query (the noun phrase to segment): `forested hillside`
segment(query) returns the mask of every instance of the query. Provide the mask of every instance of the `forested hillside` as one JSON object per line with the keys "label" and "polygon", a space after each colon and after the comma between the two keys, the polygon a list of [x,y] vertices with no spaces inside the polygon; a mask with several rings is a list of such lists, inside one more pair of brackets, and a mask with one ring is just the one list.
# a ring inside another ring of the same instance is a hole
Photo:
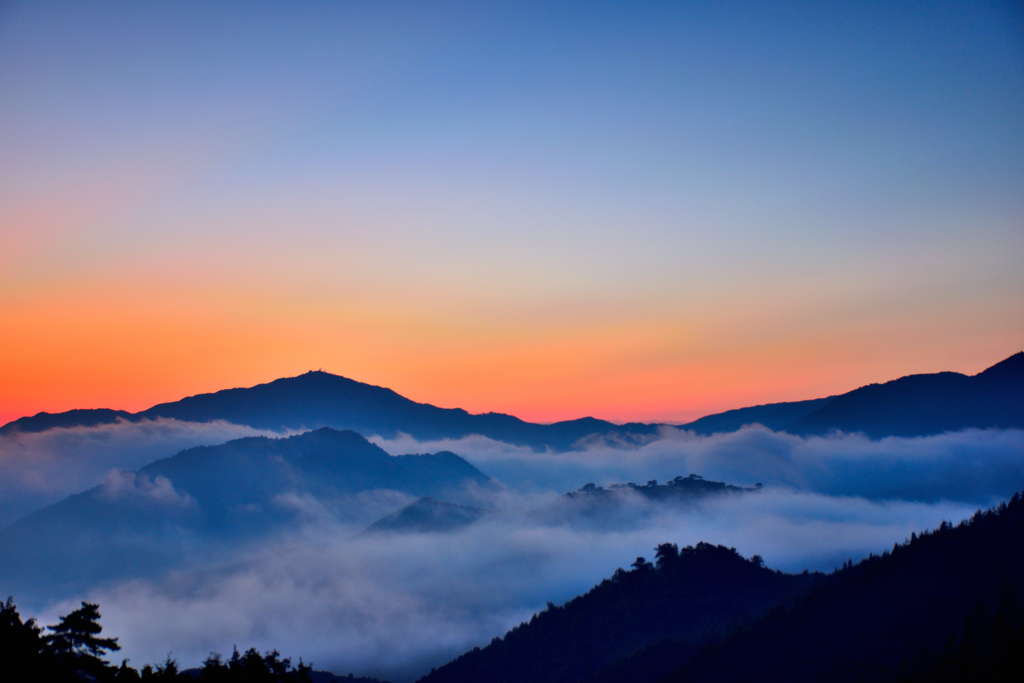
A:
{"label": "forested hillside", "polygon": [[940,528],[834,574],[794,606],[777,609],[755,625],[734,632],[720,644],[703,649],[669,680],[678,682],[771,680],[810,681],[983,680],[1018,680],[1024,659],[1021,602],[1024,597],[1024,502],[1017,493],[1009,502],[955,526],[945,523]]}
{"label": "forested hillside", "polygon": [[802,595],[823,577],[816,574],[789,575],[764,568],[760,558],[744,559],[732,549],[703,543],[679,551],[675,545],[665,543],[658,547],[654,564],[638,557],[630,571],[620,570],[587,593],[561,606],[550,605],[547,609],[482,649],[474,649],[421,679],[422,683],[468,683],[472,681],[550,683],[579,680],[646,646],[669,636],[699,642],[754,618],[771,607]]}
{"label": "forested hillside", "polygon": [[704,544],[678,551],[672,544],[659,545],[654,566],[639,557],[631,571],[620,571],[584,595],[560,607],[552,606],[482,649],[474,649],[421,679],[421,683],[585,681],[592,683],[630,683],[730,681],[834,681],[1018,680],[996,676],[1004,665],[1020,672],[1024,661],[1024,503],[1018,493],[1008,502],[954,526],[948,523],[855,564],[850,563],[830,575],[788,575],[763,568],[759,557],[747,561],[730,549]]}

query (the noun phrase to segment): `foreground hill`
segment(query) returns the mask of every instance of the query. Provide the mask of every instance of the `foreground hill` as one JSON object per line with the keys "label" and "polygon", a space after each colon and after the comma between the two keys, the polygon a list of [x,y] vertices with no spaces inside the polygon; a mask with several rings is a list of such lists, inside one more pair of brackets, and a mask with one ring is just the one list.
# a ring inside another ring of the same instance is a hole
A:
{"label": "foreground hill", "polygon": [[944,523],[937,531],[912,538],[910,542],[834,574],[794,606],[777,609],[755,625],[734,632],[720,644],[702,650],[668,680],[734,682],[756,680],[817,681],[972,680],[1017,680],[1024,661],[1024,624],[1021,607],[1024,591],[1024,501],[1016,493],[1009,504],[976,516],[955,527]]}
{"label": "foreground hill", "polygon": [[491,479],[460,457],[446,452],[429,455],[391,456],[355,432],[324,429],[278,440],[261,437],[238,439],[219,446],[192,448],[133,472],[114,473],[101,485],[41,510],[0,531],[0,587],[9,592],[72,590],[95,582],[145,574],[200,556],[205,548],[214,554],[226,544],[258,539],[299,521],[310,501],[316,500],[316,512],[344,520],[371,513],[365,500],[347,504],[354,494],[381,489],[409,496],[456,496],[467,487],[493,487]]}
{"label": "foreground hill", "polygon": [[474,649],[422,678],[420,683],[465,683],[483,681],[494,683],[559,683],[579,680],[641,649],[667,637],[698,641],[765,612],[770,608],[807,592],[822,576],[814,574],[788,575],[765,569],[759,559],[746,560],[729,548],[704,544],[678,551],[672,544],[659,546],[655,566],[638,557],[631,571],[621,570],[586,594],[558,607],[549,604],[549,608],[481,649]]}
{"label": "foreground hill", "polygon": [[851,563],[829,575],[789,575],[764,569],[758,558],[745,560],[729,549],[702,544],[677,553],[672,545],[659,546],[656,567],[641,560],[563,607],[550,607],[485,647],[472,650],[422,678],[420,683],[585,681],[589,683],[746,683],[753,680],[803,682],[1018,680],[1024,658],[1024,500],[1016,493],[1009,503],[953,526],[947,523],[856,565]]}
{"label": "foreground hill", "polygon": [[297,430],[327,427],[352,430],[364,435],[392,438],[403,432],[421,440],[481,435],[504,442],[539,449],[567,450],[586,437],[603,437],[634,442],[648,440],[657,434],[658,425],[634,423],[619,425],[589,417],[550,424],[530,423],[502,413],[471,414],[461,409],[449,409],[414,402],[389,389],[371,385],[323,372],[309,372],[297,377],[285,378],[248,388],[231,389],[188,397],[176,402],[160,404],[139,413],[111,410],[75,410],[57,414],[42,413],[14,421],[0,428],[0,434],[29,433],[60,427],[91,426],[114,423],[119,420],[135,421],[168,418],[192,422],[224,421],[269,430]]}

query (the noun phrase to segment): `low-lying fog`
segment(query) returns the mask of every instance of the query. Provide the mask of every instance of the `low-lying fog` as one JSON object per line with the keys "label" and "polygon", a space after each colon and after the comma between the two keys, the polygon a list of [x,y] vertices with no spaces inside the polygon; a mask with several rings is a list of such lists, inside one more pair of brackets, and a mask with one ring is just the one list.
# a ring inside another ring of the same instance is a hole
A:
{"label": "low-lying fog", "polygon": [[[652,558],[654,545],[668,541],[688,546],[701,540],[735,547],[746,556],[760,554],[771,567],[788,571],[823,570],[888,549],[914,532],[962,519],[1024,487],[1024,431],[969,431],[926,438],[869,440],[859,436],[800,438],[755,427],[709,438],[669,429],[661,439],[631,450],[597,442],[579,453],[540,454],[477,437],[422,444],[407,438],[372,440],[393,454],[452,450],[506,485],[504,489],[478,501],[497,513],[451,534],[358,535],[366,525],[338,523],[317,501],[298,495],[290,503],[309,510],[299,532],[220,558],[216,563],[114,585],[98,586],[77,598],[99,602],[106,631],[118,637],[133,665],[161,661],[170,653],[184,666],[195,666],[212,651],[229,654],[233,646],[272,649],[339,673],[356,672],[405,682],[469,648],[486,643],[552,601],[561,604],[642,555]],[[613,517],[598,524],[563,523],[538,513],[565,492],[588,483],[663,480],[691,473],[737,485],[765,484],[761,492],[721,496],[688,506],[660,506],[637,495]],[[78,457],[53,446],[32,469],[10,459],[10,443],[0,447],[0,475],[31,470],[44,482]],[[75,599],[49,604],[43,596],[14,597],[24,613],[49,624],[78,605]],[[114,457],[97,448],[86,455],[106,467],[138,467],[152,450]],[[78,486],[90,486],[104,479],[99,463],[71,467]],[[216,436],[177,425],[174,440],[191,445]],[[136,425],[102,428],[109,443],[128,443]],[[222,425],[216,439],[240,436]]]}

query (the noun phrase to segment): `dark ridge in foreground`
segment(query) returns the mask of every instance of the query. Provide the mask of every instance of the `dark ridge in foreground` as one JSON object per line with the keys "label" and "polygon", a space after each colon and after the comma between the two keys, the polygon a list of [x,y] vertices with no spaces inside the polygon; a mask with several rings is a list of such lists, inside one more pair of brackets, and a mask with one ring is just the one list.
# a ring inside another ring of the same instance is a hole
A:
{"label": "dark ridge in foreground", "polygon": [[1009,503],[953,526],[944,522],[936,531],[912,537],[909,542],[835,573],[795,605],[775,610],[752,627],[737,630],[721,643],[698,652],[687,666],[667,680],[679,682],[718,681],[725,683],[755,680],[852,682],[857,681],[1018,680],[1024,664],[1024,613],[1020,610],[1024,593],[1024,501],[1016,493]]}
{"label": "dark ridge in foreground", "polygon": [[655,566],[639,558],[630,572],[619,571],[586,594],[560,607],[552,606],[484,647],[472,650],[425,676],[420,683],[468,683],[475,680],[502,683],[586,682],[591,683],[748,683],[752,681],[822,682],[1017,681],[1024,662],[1024,502],[1018,493],[1008,502],[954,526],[947,523],[880,554],[829,574],[790,575],[765,569],[758,557],[746,561],[731,549],[703,544],[678,551],[670,543],[658,546]]}
{"label": "dark ridge in foreground", "polygon": [[654,565],[639,557],[630,571],[618,570],[612,578],[604,581],[589,592],[559,607],[549,603],[548,609],[482,648],[477,648],[426,675],[420,683],[466,683],[484,681],[495,683],[551,683],[577,681],[647,646],[669,637],[698,642],[754,617],[776,605],[803,594],[822,578],[817,574],[788,575],[766,569],[758,557],[747,561],[733,549],[702,543],[679,551],[672,543],[659,546]]}

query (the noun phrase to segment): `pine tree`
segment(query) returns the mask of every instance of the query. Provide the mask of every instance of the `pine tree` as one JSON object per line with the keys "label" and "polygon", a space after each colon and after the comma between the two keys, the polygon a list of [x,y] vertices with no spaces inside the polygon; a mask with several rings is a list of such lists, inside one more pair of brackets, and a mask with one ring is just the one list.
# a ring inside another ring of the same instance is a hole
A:
{"label": "pine tree", "polygon": [[108,663],[102,658],[106,651],[116,651],[120,649],[116,638],[99,638],[102,628],[98,622],[100,618],[97,604],[82,602],[82,607],[62,617],[59,624],[46,627],[51,632],[43,638],[64,667],[88,673],[99,671],[105,668]]}

